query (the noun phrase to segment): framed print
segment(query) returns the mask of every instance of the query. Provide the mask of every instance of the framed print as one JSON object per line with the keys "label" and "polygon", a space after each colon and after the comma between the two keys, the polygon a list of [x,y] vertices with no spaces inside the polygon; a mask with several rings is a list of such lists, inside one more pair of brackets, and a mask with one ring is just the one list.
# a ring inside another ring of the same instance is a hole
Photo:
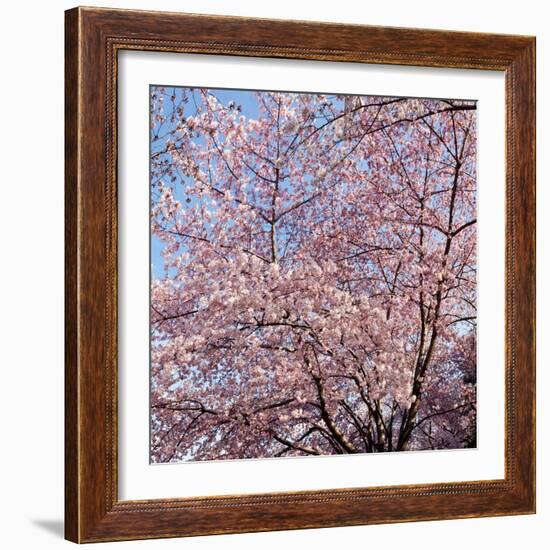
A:
{"label": "framed print", "polygon": [[535,95],[534,38],[529,37],[87,8],[66,11],[66,537],[74,543],[534,513],[535,509]]}

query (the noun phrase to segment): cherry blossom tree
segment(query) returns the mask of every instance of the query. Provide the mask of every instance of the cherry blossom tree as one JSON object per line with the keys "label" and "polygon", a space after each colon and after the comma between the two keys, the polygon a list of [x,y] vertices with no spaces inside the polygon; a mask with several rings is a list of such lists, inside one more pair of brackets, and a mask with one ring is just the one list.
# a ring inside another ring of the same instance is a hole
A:
{"label": "cherry blossom tree", "polygon": [[152,87],[151,92],[151,237],[162,252],[162,267],[155,265],[151,294],[151,458],[153,462],[359,453],[476,447],[476,104],[470,101],[269,92],[233,92],[209,89]]}

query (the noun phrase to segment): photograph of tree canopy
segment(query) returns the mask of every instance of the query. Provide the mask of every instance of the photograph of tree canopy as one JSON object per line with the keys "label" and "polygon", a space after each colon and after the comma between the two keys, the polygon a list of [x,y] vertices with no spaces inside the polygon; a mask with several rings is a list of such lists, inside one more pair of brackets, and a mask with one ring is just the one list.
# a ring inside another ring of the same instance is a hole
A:
{"label": "photograph of tree canopy", "polygon": [[151,247],[151,424],[150,459],[152,463],[476,448],[476,277],[476,101],[459,100],[150,86]]}

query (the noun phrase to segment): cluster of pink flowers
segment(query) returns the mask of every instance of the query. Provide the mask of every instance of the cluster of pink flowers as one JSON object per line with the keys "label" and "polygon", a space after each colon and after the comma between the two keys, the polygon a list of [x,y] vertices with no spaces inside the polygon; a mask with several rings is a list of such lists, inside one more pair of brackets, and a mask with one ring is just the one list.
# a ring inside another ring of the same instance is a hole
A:
{"label": "cluster of pink flowers", "polygon": [[214,89],[156,88],[152,89],[151,218],[152,235],[163,245],[163,275],[153,279],[151,305],[152,336],[151,457],[153,462],[356,453],[471,447],[476,445],[476,109],[474,102],[262,92],[234,93],[254,106],[253,116],[236,101],[223,101]]}

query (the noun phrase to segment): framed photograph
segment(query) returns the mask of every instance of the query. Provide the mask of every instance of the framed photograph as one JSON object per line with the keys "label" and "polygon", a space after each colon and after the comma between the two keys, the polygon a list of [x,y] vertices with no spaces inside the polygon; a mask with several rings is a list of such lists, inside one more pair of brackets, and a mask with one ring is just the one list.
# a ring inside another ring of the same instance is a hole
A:
{"label": "framed photograph", "polygon": [[532,37],[75,7],[66,12],[66,536],[75,543],[535,513],[535,41]]}

